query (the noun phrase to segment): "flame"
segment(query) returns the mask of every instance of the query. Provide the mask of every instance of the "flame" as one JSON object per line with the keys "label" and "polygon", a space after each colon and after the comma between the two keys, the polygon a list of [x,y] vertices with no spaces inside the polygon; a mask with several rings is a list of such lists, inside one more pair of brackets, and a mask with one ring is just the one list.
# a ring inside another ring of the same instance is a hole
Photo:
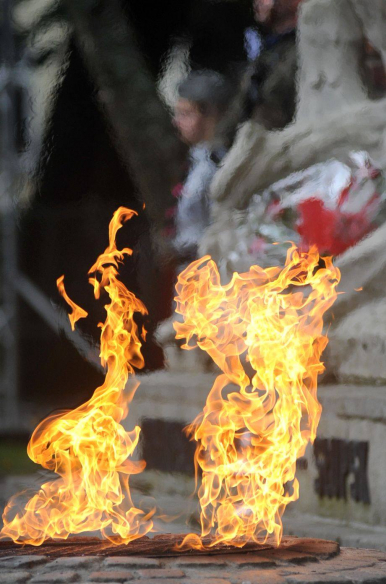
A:
{"label": "flame", "polygon": [[64,282],[64,275],[63,275],[57,279],[57,287],[59,292],[72,309],[72,313],[68,315],[71,325],[72,330],[75,331],[75,324],[80,318],[84,318],[88,316],[87,312],[72,301],[67,294],[65,289]]}
{"label": "flame", "polygon": [[279,546],[283,531],[281,518],[287,504],[298,499],[299,488],[295,473],[297,459],[304,455],[308,441],[314,442],[322,408],[317,399],[317,376],[325,369],[319,358],[328,341],[323,334],[323,315],[335,300],[340,274],[330,258],[324,258],[324,267],[319,267],[320,257],[315,247],[305,254],[292,246],[288,252],[284,268],[271,267],[266,270],[254,265],[248,273],[235,273],[229,285],[222,286],[217,266],[209,255],[195,261],[180,274],[176,287],[177,312],[183,315],[183,322],[174,324],[177,339],[186,339],[185,349],[199,348],[207,352],[221,370],[208,396],[204,410],[186,430],[197,443],[195,455],[196,479],[198,467],[203,471],[199,489],[201,537],[190,533],[180,547],[206,547],[201,538],[212,536],[210,545],[224,543],[241,547],[250,541],[263,544],[270,535]]}
{"label": "flame", "polygon": [[[103,536],[115,543],[127,543],[152,530],[151,511],[147,513],[133,506],[128,485],[130,475],[140,473],[145,466],[145,462],[129,460],[139,440],[140,429],[137,425],[131,432],[126,432],[120,423],[125,416],[138,385],[133,379],[134,367],[141,368],[144,364],[138,330],[134,318],[134,313],[147,314],[145,306],[117,279],[119,263],[133,251],[128,248],[117,250],[115,239],[117,231],[136,213],[121,206],[114,214],[109,227],[109,245],[89,271],[96,299],[106,290],[111,302],[105,306],[107,317],[101,328],[101,362],[107,368],[104,384],[97,388],[89,401],[75,410],[50,416],[35,429],[28,446],[28,455],[33,461],[58,474],[60,478],[45,483],[27,503],[23,511],[15,513],[20,495],[12,498],[4,511],[1,537],[11,537],[14,542],[40,545],[48,538],[66,539],[70,535],[100,529]],[[57,281],[59,290],[73,310],[70,320],[73,327],[77,319],[88,314],[67,298],[62,277]],[[124,390],[130,376],[132,382],[129,390]]]}

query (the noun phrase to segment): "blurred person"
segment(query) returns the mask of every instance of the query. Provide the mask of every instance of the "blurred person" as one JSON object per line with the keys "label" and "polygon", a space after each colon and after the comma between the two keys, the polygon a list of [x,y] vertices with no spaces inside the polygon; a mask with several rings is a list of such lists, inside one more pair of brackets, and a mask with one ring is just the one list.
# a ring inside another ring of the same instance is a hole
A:
{"label": "blurred person", "polygon": [[173,297],[176,275],[184,269],[189,263],[197,258],[198,243],[210,221],[210,205],[209,194],[210,186],[219,164],[226,152],[226,147],[218,131],[232,96],[232,88],[225,76],[210,70],[192,71],[178,87],[178,97],[174,109],[174,122],[183,140],[190,146],[188,166],[185,181],[174,188],[173,193],[176,198],[176,205],[168,211],[169,224],[165,234],[171,242],[173,259],[169,266],[165,266],[163,281],[169,289],[170,300],[168,305],[173,314],[158,327],[157,340],[163,346],[174,343],[173,321],[179,316],[174,313]]}
{"label": "blurred person", "polygon": [[271,31],[275,34],[284,34],[289,31],[293,31],[296,27],[296,13],[301,0],[253,0],[253,8],[255,19],[261,25],[271,25]]}
{"label": "blurred person", "polygon": [[173,247],[178,263],[185,264],[196,258],[198,242],[204,230],[209,224],[210,219],[209,188],[218,166],[226,151],[225,146],[217,132],[220,123],[227,109],[231,95],[231,87],[226,78],[217,72],[207,70],[191,72],[178,88],[178,97],[174,112],[174,121],[183,140],[190,146],[189,155],[189,166],[184,183],[174,190],[178,200],[174,217],[175,233],[173,240]]}
{"label": "blurred person", "polygon": [[245,89],[245,97],[243,119],[253,118],[270,130],[283,128],[292,121],[295,113],[296,103],[297,54],[296,49],[296,23],[297,9],[301,0],[254,0],[253,7],[256,26],[245,30],[245,41],[250,62],[244,83]]}

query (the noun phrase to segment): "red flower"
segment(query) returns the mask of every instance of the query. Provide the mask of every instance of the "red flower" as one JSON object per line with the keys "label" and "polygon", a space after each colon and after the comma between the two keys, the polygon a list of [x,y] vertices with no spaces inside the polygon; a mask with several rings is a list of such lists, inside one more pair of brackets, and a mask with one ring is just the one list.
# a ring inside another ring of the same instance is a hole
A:
{"label": "red flower", "polygon": [[[300,217],[297,227],[298,232],[302,238],[302,247],[308,247],[313,244],[317,246],[320,253],[329,253],[333,255],[339,255],[362,239],[366,235],[374,228],[369,219],[367,211],[367,205],[356,213],[344,213],[339,208],[332,210],[326,208],[320,199],[308,199],[300,204],[298,208]],[[347,199],[347,193],[342,193],[341,200]]]}

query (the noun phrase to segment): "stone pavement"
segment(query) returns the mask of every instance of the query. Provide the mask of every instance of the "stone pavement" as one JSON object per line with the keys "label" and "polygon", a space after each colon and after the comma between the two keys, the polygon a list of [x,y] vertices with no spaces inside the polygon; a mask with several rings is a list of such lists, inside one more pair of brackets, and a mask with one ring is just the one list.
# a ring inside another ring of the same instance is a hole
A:
{"label": "stone pavement", "polygon": [[284,538],[282,546],[277,549],[267,546],[260,551],[244,552],[232,549],[232,553],[223,552],[216,555],[200,555],[181,554],[176,557],[114,556],[114,548],[109,548],[110,555],[67,555],[56,557],[58,550],[48,555],[35,548],[17,547],[14,554],[3,555],[0,559],[0,582],[6,584],[65,584],[69,583],[108,584],[259,584],[325,584],[330,582],[334,584],[377,584],[386,583],[386,554],[375,550],[360,550],[352,548],[339,548],[337,543],[313,539]]}

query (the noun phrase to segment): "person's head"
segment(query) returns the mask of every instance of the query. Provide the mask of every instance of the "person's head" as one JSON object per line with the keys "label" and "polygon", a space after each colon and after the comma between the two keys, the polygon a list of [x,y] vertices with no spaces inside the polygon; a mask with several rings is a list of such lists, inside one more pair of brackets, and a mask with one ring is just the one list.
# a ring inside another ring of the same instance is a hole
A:
{"label": "person's head", "polygon": [[213,140],[215,133],[216,127],[225,112],[227,106],[231,95],[229,84],[222,75],[213,71],[204,70],[190,73],[188,77],[179,85],[178,92],[178,98],[175,108],[174,117],[175,123],[184,141],[192,145]]}
{"label": "person's head", "polygon": [[257,22],[264,24],[270,21],[272,17],[272,11],[276,0],[254,0],[253,5],[254,15]]}
{"label": "person's head", "polygon": [[264,30],[273,32],[277,34],[282,34],[296,28],[297,12],[300,4],[302,0],[253,0],[253,8],[255,20],[259,23],[260,28],[264,31]]}

